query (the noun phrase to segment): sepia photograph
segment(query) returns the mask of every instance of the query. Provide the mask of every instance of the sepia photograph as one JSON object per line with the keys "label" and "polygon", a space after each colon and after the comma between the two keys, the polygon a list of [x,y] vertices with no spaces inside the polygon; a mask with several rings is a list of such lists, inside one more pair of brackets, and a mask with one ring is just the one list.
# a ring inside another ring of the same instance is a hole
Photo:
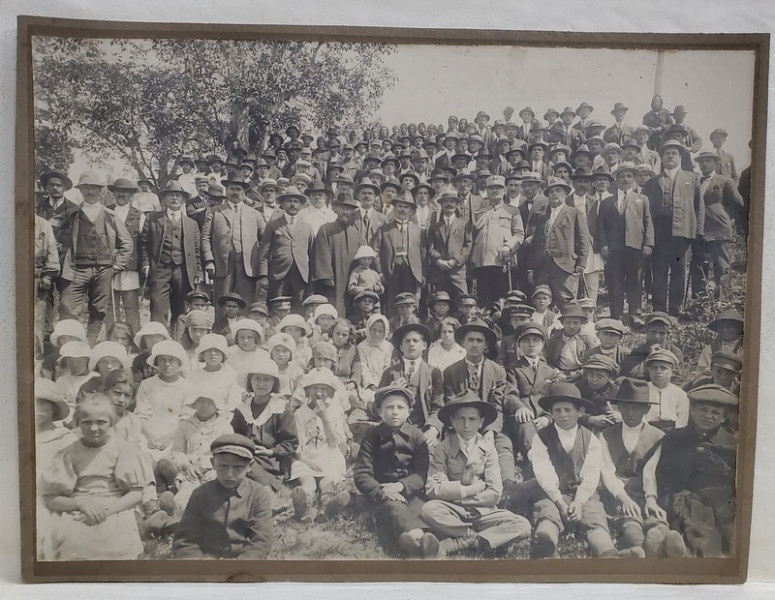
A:
{"label": "sepia photograph", "polygon": [[[326,573],[325,561],[362,561],[364,574],[470,574],[478,563],[501,577],[546,573],[545,559],[584,559],[566,572],[574,582],[593,572],[610,581],[652,572],[652,580],[701,580],[701,559],[719,559],[726,577],[744,577],[749,531],[753,457],[758,349],[757,308],[746,301],[760,276],[761,231],[752,216],[762,212],[764,106],[761,102],[763,36],[697,37],[541,36],[393,32],[221,28],[215,34],[178,27],[67,26],[29,20],[19,64],[27,79],[20,104],[29,117],[17,157],[26,180],[17,182],[17,277],[27,286],[19,301],[20,430],[27,578],[168,577],[175,580],[240,571],[248,580],[270,577],[284,561],[301,561],[309,573]],[[218,560],[263,561],[254,570]]]}

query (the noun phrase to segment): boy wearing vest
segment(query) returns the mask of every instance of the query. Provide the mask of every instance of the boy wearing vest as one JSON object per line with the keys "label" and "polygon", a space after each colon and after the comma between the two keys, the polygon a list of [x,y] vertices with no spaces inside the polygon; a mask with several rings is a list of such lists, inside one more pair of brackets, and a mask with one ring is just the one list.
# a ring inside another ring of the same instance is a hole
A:
{"label": "boy wearing vest", "polygon": [[539,400],[539,405],[553,417],[553,424],[539,430],[533,441],[528,454],[539,489],[532,507],[532,515],[535,527],[532,552],[535,558],[555,557],[560,533],[575,527],[586,539],[592,557],[617,556],[610,535],[606,513],[596,491],[600,480],[601,460],[601,443],[591,431],[578,425],[579,419],[591,403],[581,397],[577,387],[567,383],[559,383],[551,388],[548,395]]}
{"label": "boy wearing vest", "polygon": [[675,531],[669,531],[666,522],[654,515],[645,518],[644,465],[664,436],[663,432],[645,421],[644,417],[653,403],[649,399],[648,384],[640,379],[624,378],[614,400],[621,415],[622,421],[602,431],[600,438],[602,449],[602,464],[601,477],[605,491],[604,500],[608,513],[612,517],[619,551],[631,550],[633,556],[666,557],[681,557],[685,555],[685,548],[681,535]]}

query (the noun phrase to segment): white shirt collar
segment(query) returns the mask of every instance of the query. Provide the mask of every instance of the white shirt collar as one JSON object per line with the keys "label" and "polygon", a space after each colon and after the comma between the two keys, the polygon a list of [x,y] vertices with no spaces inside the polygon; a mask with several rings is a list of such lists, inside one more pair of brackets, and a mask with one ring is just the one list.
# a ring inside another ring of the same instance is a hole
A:
{"label": "white shirt collar", "polygon": [[94,222],[99,215],[103,210],[102,204],[98,202],[93,204],[90,204],[85,202],[81,205],[81,209],[90,221]]}
{"label": "white shirt collar", "polygon": [[670,169],[664,168],[664,171],[671,180],[674,181],[678,172],[680,169],[680,167],[676,167],[672,169]]}
{"label": "white shirt collar", "polygon": [[558,427],[555,422],[554,426],[557,432],[561,444],[566,452],[570,452],[572,449],[575,443],[578,430],[578,425],[569,430],[562,429]]}
{"label": "white shirt collar", "polygon": [[176,211],[172,211],[168,209],[167,208],[166,215],[167,213],[167,218],[174,222],[175,222],[179,221],[181,216],[181,211],[180,210]]}

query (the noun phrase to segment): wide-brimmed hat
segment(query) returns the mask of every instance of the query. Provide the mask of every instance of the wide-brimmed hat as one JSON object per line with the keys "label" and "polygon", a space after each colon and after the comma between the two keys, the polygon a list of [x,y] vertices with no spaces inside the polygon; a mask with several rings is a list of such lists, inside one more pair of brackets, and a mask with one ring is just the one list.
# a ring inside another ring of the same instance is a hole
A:
{"label": "wide-brimmed hat", "polygon": [[590,113],[594,110],[593,106],[586,102],[582,102],[576,110],[574,111],[577,116],[583,108],[585,108],[589,109]]}
{"label": "wide-brimmed hat", "polygon": [[230,185],[238,185],[246,190],[250,188],[249,182],[246,182],[242,174],[235,171],[230,171],[227,175],[226,179],[221,180],[221,184],[226,188]]}
{"label": "wide-brimmed hat", "polygon": [[86,171],[80,174],[78,184],[74,187],[79,188],[83,186],[89,185],[101,187],[105,187],[105,184],[102,178],[97,172],[93,171]]}
{"label": "wide-brimmed hat", "polygon": [[490,119],[490,115],[485,112],[486,111],[478,111],[474,119],[474,121],[478,120],[480,118],[484,117],[488,122]]}
{"label": "wide-brimmed hat", "polygon": [[572,192],[572,187],[566,183],[562,178],[553,177],[549,179],[547,185],[543,189],[544,196],[548,194],[546,193],[552,188],[556,187],[560,187],[564,189],[568,194]]}
{"label": "wide-brimmed hat", "polygon": [[94,371],[100,360],[107,357],[116,358],[121,364],[123,369],[129,369],[130,363],[127,352],[124,346],[116,342],[108,341],[104,341],[95,345],[91,352],[89,362],[89,370]]}
{"label": "wide-brimmed hat", "polygon": [[299,200],[301,204],[305,204],[309,198],[303,193],[295,186],[292,186],[288,188],[287,187],[286,191],[279,195],[277,202],[281,205],[285,200],[289,200],[295,198]]}
{"label": "wide-brimmed hat", "polygon": [[[338,390],[341,384],[339,380],[330,369],[323,367],[321,368],[313,368],[305,375],[301,379],[298,386],[305,390],[314,385],[323,385],[328,387],[332,390],[332,394]],[[328,344],[328,342],[320,342],[324,344]],[[336,356],[336,350],[334,350],[334,356]]]}
{"label": "wide-brimmed hat", "polygon": [[259,344],[263,342],[264,338],[264,328],[256,321],[252,319],[246,318],[237,320],[232,327],[235,339],[237,334],[241,330],[248,330],[257,334]]}
{"label": "wide-brimmed hat", "polygon": [[626,377],[621,380],[618,391],[614,397],[609,398],[610,401],[617,404],[628,404],[651,405],[658,404],[658,402],[651,402],[650,397],[649,386],[647,382],[643,380]]}
{"label": "wide-brimmed hat", "polygon": [[565,319],[570,318],[580,318],[584,322],[588,321],[588,316],[584,313],[581,307],[578,303],[570,302],[565,305],[559,318],[561,322]]}
{"label": "wide-brimmed hat", "polygon": [[427,345],[431,339],[431,333],[428,327],[421,323],[408,323],[397,328],[393,334],[392,341],[394,346],[399,350],[403,340],[403,339],[408,333],[415,332],[419,333],[423,338]]}
{"label": "wide-brimmed hat", "polygon": [[701,148],[696,156],[695,155],[694,161],[699,163],[701,159],[710,158],[716,161],[720,162],[721,158],[719,154],[713,150],[708,148]]}
{"label": "wide-brimmed hat", "polygon": [[34,385],[34,394],[35,400],[42,400],[50,402],[54,408],[52,415],[52,421],[57,421],[62,420],[69,415],[70,409],[59,386],[49,379],[39,378],[35,378]]}
{"label": "wide-brimmed hat", "polygon": [[171,193],[179,193],[183,195],[184,199],[188,199],[190,196],[189,192],[183,188],[183,186],[177,181],[170,181],[164,188],[158,192],[158,196],[161,198]]}
{"label": "wide-brimmed hat", "polygon": [[187,353],[181,344],[173,340],[167,339],[155,344],[151,352],[146,361],[149,366],[155,366],[156,359],[160,356],[170,356],[179,360],[183,370],[187,370],[189,365],[189,361]]}
{"label": "wide-brimmed hat", "polygon": [[201,354],[206,351],[212,349],[219,350],[223,355],[225,361],[228,357],[228,341],[223,335],[212,333],[208,333],[202,337],[195,351],[195,355],[201,359]]}
{"label": "wide-brimmed hat", "polygon": [[611,112],[612,116],[615,112],[623,110],[625,112],[629,110],[627,106],[623,105],[625,104],[621,102],[616,102]]}
{"label": "wide-brimmed hat", "polygon": [[451,426],[451,420],[456,412],[461,408],[466,407],[474,407],[478,409],[482,415],[483,421],[482,429],[493,423],[497,418],[497,409],[493,405],[483,401],[472,390],[465,390],[459,394],[450,398],[444,406],[438,411],[438,417],[447,427]]}
{"label": "wide-brimmed hat", "polygon": [[349,207],[358,208],[360,205],[355,199],[352,193],[342,192],[340,191],[332,202],[332,205],[351,206]]}
{"label": "wide-brimmed hat", "polygon": [[589,400],[582,398],[581,393],[575,385],[563,382],[555,384],[548,390],[548,394],[537,401],[541,408],[550,413],[555,403],[560,402],[569,402],[573,404],[577,407],[588,409],[594,406]]}
{"label": "wide-brimmed hat", "polygon": [[305,333],[305,335],[309,335],[312,333],[310,324],[300,315],[293,313],[291,313],[282,318],[275,330],[282,332],[285,327],[296,327],[302,329]]}
{"label": "wide-brimmed hat", "polygon": [[718,332],[721,325],[727,323],[738,325],[742,329],[744,325],[744,320],[742,315],[735,309],[729,309],[720,313],[717,318],[712,321],[707,327],[714,332]]}
{"label": "wide-brimmed hat", "polygon": [[699,402],[713,404],[728,408],[734,408],[738,406],[739,402],[739,398],[728,389],[716,384],[704,384],[692,390],[687,393],[688,398],[691,403]]}
{"label": "wide-brimmed hat", "polygon": [[55,346],[59,346],[59,338],[64,335],[74,337],[83,342],[87,342],[86,333],[82,323],[74,319],[64,319],[57,322],[50,337],[51,344]]}
{"label": "wide-brimmed hat", "polygon": [[603,354],[593,354],[586,360],[582,366],[583,369],[592,369],[604,371],[610,373],[612,377],[617,377],[619,370],[619,364],[612,358]]}
{"label": "wide-brimmed hat", "polygon": [[246,300],[241,297],[238,293],[234,292],[229,292],[224,294],[217,299],[217,304],[222,307],[227,301],[233,301],[237,303],[242,309],[246,308],[247,304]]}
{"label": "wide-brimmed hat", "polygon": [[489,347],[494,347],[497,342],[497,336],[493,330],[482,319],[475,319],[458,328],[454,333],[455,339],[458,344],[462,344],[466,334],[472,332],[482,333],[484,335]]}
{"label": "wide-brimmed hat", "polygon": [[119,190],[123,190],[135,192],[139,190],[139,187],[135,183],[130,180],[126,178],[118,178],[112,184],[107,186],[109,191],[114,192]]}
{"label": "wide-brimmed hat", "polygon": [[628,172],[632,172],[634,176],[638,174],[638,167],[634,163],[626,162],[621,162],[617,167],[612,173],[613,178],[617,178],[621,173]]}
{"label": "wide-brimmed hat", "polygon": [[141,347],[142,338],[147,335],[163,335],[166,339],[170,339],[169,333],[166,327],[162,323],[155,321],[150,321],[145,323],[135,335],[133,340],[135,345],[139,348]]}
{"label": "wide-brimmed hat", "polygon": [[72,189],[73,185],[72,180],[63,173],[58,171],[49,171],[40,175],[39,179],[41,187],[45,188],[49,180],[53,178],[57,178],[62,180],[65,191]]}
{"label": "wide-brimmed hat", "polygon": [[263,353],[255,352],[248,360],[247,364],[243,368],[236,376],[237,384],[241,387],[247,389],[248,379],[253,375],[261,375],[271,377],[275,379],[275,388],[279,387],[279,370],[277,364]]}
{"label": "wide-brimmed hat", "polygon": [[66,358],[88,358],[91,354],[91,349],[86,342],[78,341],[71,341],[62,345],[59,351],[60,355],[57,362],[61,364],[62,360]]}

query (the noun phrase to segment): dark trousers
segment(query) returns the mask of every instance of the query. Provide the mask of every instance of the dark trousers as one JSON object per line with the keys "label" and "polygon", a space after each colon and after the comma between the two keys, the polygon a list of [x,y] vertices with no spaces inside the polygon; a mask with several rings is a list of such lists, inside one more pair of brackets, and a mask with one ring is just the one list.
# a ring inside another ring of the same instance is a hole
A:
{"label": "dark trousers", "polygon": [[302,304],[308,289],[308,283],[304,281],[298,268],[294,262],[288,273],[280,280],[269,280],[267,291],[268,300],[280,296],[291,296],[292,310],[301,314]]}
{"label": "dark trousers", "polygon": [[558,266],[551,256],[545,255],[541,269],[535,284],[546,284],[551,288],[555,305],[561,310],[567,303],[576,299],[578,291],[578,286],[580,277],[569,273]]}
{"label": "dark trousers", "polygon": [[237,292],[246,302],[248,308],[255,301],[256,289],[256,278],[248,276],[244,268],[243,255],[231,252],[229,256],[227,274],[222,277],[214,277],[214,299],[216,303],[216,319],[223,317],[223,308],[217,305],[218,298],[229,292]]}
{"label": "dark trousers", "polygon": [[661,311],[676,316],[681,309],[685,296],[687,271],[691,239],[673,236],[669,233],[656,231],[655,247],[652,256],[652,266],[653,284],[652,301],[654,311]]}
{"label": "dark trousers", "polygon": [[624,298],[627,297],[629,314],[633,314],[641,311],[641,282],[643,258],[640,250],[628,247],[621,248],[609,247],[609,257],[606,264],[605,275],[608,287],[611,318],[621,319],[624,311]]}
{"label": "dark trousers", "polygon": [[180,315],[185,313],[186,303],[185,296],[190,290],[184,270],[184,265],[172,265],[158,264],[153,271],[150,283],[150,302],[151,320],[163,323],[168,329],[170,323],[175,323]]}
{"label": "dark trousers", "polygon": [[113,272],[112,266],[92,266],[94,267],[75,268],[71,280],[65,280],[61,289],[60,306],[60,319],[71,319],[80,320],[83,310],[84,303],[88,302],[88,313],[87,338],[90,344],[94,345],[101,329],[109,306],[109,302]]}
{"label": "dark trousers", "polygon": [[397,309],[394,301],[396,296],[400,293],[407,292],[414,294],[416,298],[420,298],[421,287],[421,283],[416,280],[409,264],[402,258],[398,258],[394,266],[394,270],[391,276],[386,278],[385,287],[385,292],[382,298],[382,312],[388,316],[392,317],[397,315]]}
{"label": "dark trousers", "polygon": [[516,481],[514,453],[512,442],[510,438],[503,433],[495,433],[494,440],[494,445],[498,455],[498,462],[503,483],[513,483]]}
{"label": "dark trousers", "polygon": [[728,241],[722,240],[709,240],[697,239],[692,244],[692,254],[690,264],[691,288],[693,297],[697,297],[701,293],[705,291],[709,274],[710,265],[713,265],[713,274],[716,284],[717,296],[722,295],[725,299],[728,293],[730,264],[728,252]]}
{"label": "dark trousers", "polygon": [[106,325],[108,330],[116,320],[121,320],[119,310],[119,306],[123,305],[125,316],[125,321],[132,327],[135,332],[139,331],[141,326],[139,308],[140,310],[139,288],[138,290],[113,291],[113,295],[109,309],[106,316]]}
{"label": "dark trousers", "polygon": [[509,289],[509,274],[503,270],[503,266],[486,266],[475,269],[477,284],[477,297],[479,302],[479,306],[485,309],[491,308],[496,300],[505,296]]}
{"label": "dark trousers", "polygon": [[398,539],[401,534],[416,529],[428,530],[428,526],[420,517],[424,501],[415,495],[406,502],[401,502],[390,500],[382,502],[375,502],[369,507],[373,512],[375,520],[377,536],[384,547],[393,553],[398,552]]}
{"label": "dark trousers", "polygon": [[469,293],[468,284],[466,280],[465,271],[454,278],[445,276],[436,281],[432,281],[429,293],[434,293],[440,291],[445,291],[450,294],[451,299],[456,303],[457,303],[460,297]]}

